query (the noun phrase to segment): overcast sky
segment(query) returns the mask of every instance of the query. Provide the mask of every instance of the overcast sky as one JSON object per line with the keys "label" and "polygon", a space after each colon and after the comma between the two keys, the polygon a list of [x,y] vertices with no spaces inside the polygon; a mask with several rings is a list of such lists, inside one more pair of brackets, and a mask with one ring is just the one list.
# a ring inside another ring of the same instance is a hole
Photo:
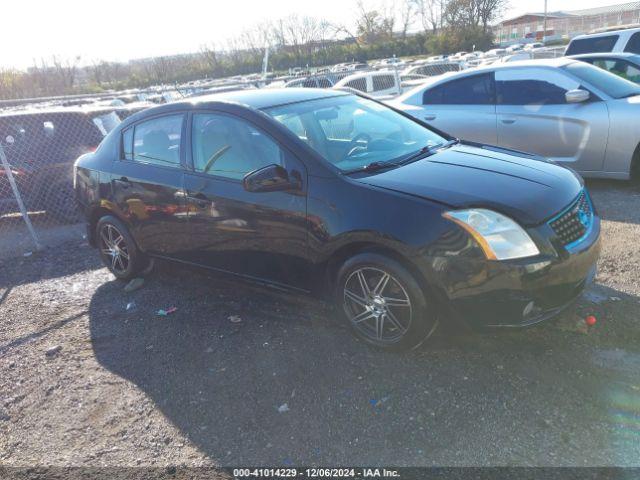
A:
{"label": "overcast sky", "polygon": [[[197,51],[201,45],[214,42],[220,44],[249,26],[268,19],[276,19],[292,14],[322,17],[336,23],[352,25],[356,15],[356,0],[211,0],[207,1],[187,0],[172,1],[156,0],[111,0],[99,2],[92,0],[7,0],[0,5],[0,65],[24,68],[32,64],[35,58],[49,58],[55,54],[64,57],[80,56],[83,63],[90,63],[93,59],[122,60],[159,55]],[[549,11],[578,9],[600,6],[610,3],[605,0],[549,0]],[[510,17],[530,11],[543,11],[543,0],[511,0],[511,7],[505,16]],[[363,0],[373,8],[380,3],[376,0]]]}

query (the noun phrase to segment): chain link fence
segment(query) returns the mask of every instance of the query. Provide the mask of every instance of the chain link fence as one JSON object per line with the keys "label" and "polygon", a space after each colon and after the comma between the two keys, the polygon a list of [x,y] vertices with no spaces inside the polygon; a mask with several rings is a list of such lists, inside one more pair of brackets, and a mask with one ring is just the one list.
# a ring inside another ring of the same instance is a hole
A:
{"label": "chain link fence", "polygon": [[81,218],[76,206],[73,184],[73,162],[81,155],[95,150],[106,134],[128,116],[141,108],[84,106],[86,107],[17,108],[0,111],[0,256],[22,255],[51,245],[70,236],[77,237],[82,234]]}

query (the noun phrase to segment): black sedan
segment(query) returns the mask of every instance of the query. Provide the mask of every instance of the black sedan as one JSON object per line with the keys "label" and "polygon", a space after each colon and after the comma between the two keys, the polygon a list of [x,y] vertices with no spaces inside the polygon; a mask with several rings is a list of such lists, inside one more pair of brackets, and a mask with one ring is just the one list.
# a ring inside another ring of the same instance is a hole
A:
{"label": "black sedan", "polygon": [[77,159],[75,180],[77,198],[87,220],[89,238],[112,273],[122,280],[141,274],[153,256],[201,266],[290,290],[328,295],[359,337],[377,346],[396,349],[417,346],[435,330],[440,321],[461,319],[476,327],[507,327],[531,325],[553,316],[574,300],[593,277],[599,252],[599,220],[581,178],[570,170],[525,153],[458,141],[378,102],[345,92],[309,89],[286,89],[232,92],[156,107],[130,117],[108,135],[95,152]]}

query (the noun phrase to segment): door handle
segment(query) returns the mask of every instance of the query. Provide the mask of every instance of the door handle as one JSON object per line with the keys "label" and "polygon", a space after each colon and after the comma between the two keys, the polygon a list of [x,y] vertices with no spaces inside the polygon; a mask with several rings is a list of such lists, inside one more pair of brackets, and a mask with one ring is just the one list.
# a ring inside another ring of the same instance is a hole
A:
{"label": "door handle", "polygon": [[513,118],[502,118],[501,121],[504,124],[512,124],[516,122],[517,121]]}
{"label": "door handle", "polygon": [[128,178],[124,176],[123,176],[120,178],[115,180],[114,182],[120,185],[123,189],[127,189],[130,188],[131,184]]}
{"label": "door handle", "polygon": [[427,114],[429,115],[425,115],[424,119],[428,121],[434,120],[436,119],[436,115],[434,114]]}

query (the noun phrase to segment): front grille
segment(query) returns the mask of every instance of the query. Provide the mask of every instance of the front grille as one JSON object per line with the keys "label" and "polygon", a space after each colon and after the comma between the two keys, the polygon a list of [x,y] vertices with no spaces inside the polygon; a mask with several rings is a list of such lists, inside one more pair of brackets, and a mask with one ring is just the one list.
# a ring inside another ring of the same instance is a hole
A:
{"label": "front grille", "polygon": [[593,220],[593,212],[591,204],[587,194],[585,190],[583,190],[573,204],[565,211],[550,221],[549,224],[558,237],[562,245],[566,247],[582,239],[587,233]]}

